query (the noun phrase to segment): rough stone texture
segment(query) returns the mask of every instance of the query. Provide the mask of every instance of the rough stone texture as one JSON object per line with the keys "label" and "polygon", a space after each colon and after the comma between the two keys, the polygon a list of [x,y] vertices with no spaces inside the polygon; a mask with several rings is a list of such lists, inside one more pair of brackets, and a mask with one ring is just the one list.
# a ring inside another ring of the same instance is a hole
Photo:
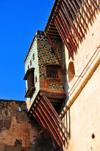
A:
{"label": "rough stone texture", "polygon": [[19,143],[16,147],[12,146],[5,146],[4,151],[21,151],[21,145]]}
{"label": "rough stone texture", "polygon": [[[63,123],[64,121],[66,127],[69,132],[70,136],[68,151],[99,151],[100,149],[100,65],[99,65],[79,95],[73,104],[67,112],[64,118],[63,119]],[[97,48],[100,44],[100,12],[97,16],[96,14],[96,18],[92,27],[90,26],[86,36],[81,45],[80,43],[79,49],[74,61],[76,75],[80,75],[81,71],[83,70],[90,58],[93,54]],[[71,88],[76,80],[77,80],[77,77],[73,77],[75,78],[69,83],[70,90]],[[68,62],[65,63],[68,64]],[[94,134],[94,139],[93,137]]]}
{"label": "rough stone texture", "polygon": [[[27,115],[27,111],[26,104],[25,102],[21,101],[0,100],[0,151],[36,151],[38,150],[38,146],[40,146],[41,149],[43,145],[44,146],[49,146],[47,150],[49,151],[50,149],[50,147],[46,139],[39,135],[40,129],[40,128],[35,119],[29,119]],[[39,141],[41,141],[38,143],[37,144],[37,139],[40,138]],[[19,110],[19,106],[21,110],[20,112]],[[45,143],[46,141],[46,145]]]}
{"label": "rough stone texture", "polygon": [[11,120],[4,120],[4,126],[8,131],[11,125]]}

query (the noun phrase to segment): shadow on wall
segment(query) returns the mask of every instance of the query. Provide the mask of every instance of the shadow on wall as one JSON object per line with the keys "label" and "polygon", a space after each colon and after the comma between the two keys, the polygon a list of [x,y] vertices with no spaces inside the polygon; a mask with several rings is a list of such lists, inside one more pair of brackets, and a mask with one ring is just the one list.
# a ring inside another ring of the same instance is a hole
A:
{"label": "shadow on wall", "polygon": [[46,138],[45,137],[44,133],[41,131],[35,140],[35,144],[32,151],[51,151],[52,150],[51,147],[48,142]]}
{"label": "shadow on wall", "polygon": [[4,100],[0,100],[0,151],[43,151],[50,151],[51,149],[45,137],[42,133],[40,133],[41,130],[37,122],[34,118],[29,119],[28,115],[27,117],[27,112],[26,103],[23,101]]}
{"label": "shadow on wall", "polygon": [[[63,65],[66,72],[66,76],[64,76],[65,86],[66,97],[62,104],[61,108],[60,108],[59,112],[60,114],[62,110],[66,104],[69,99],[69,95],[68,97],[67,95],[69,91],[69,81],[70,83],[73,78],[74,78],[75,74],[75,69],[73,60],[69,58],[69,54],[68,57],[68,58],[65,57],[65,49],[64,45],[62,45],[63,55],[62,54],[63,58]],[[71,133],[71,129],[70,128],[71,124],[70,109],[69,109],[64,117],[63,119],[62,117],[62,121],[67,129],[67,130],[69,134],[69,138],[70,140]],[[68,60],[68,62],[67,63],[66,65],[66,60],[67,58]],[[68,67],[67,69],[67,65],[68,64]]]}

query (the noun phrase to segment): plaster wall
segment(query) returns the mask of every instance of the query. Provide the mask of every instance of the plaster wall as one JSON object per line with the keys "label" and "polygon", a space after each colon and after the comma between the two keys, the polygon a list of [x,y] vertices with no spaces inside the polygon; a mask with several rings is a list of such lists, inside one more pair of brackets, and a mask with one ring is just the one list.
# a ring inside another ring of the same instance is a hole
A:
{"label": "plaster wall", "polygon": [[[65,122],[66,127],[69,132],[70,136],[69,142],[69,146],[68,151],[93,151],[99,151],[100,149],[100,127],[99,129],[100,121],[100,77],[99,79],[100,73],[100,64],[85,87],[75,101],[63,119],[64,124]],[[92,138],[93,133],[95,136],[95,138]]]}
{"label": "plaster wall", "polygon": [[68,65],[71,60],[74,64],[75,71],[75,75],[73,79],[73,81],[72,79],[69,83],[69,90],[70,90],[74,83],[77,79],[80,74],[83,70],[86,65],[91,57],[92,57],[93,54],[96,50],[99,45],[100,47],[100,39],[99,41],[100,37],[100,13],[98,13],[94,19],[94,23],[93,21],[92,25],[93,26],[89,25],[89,29],[87,30],[87,34],[85,36],[85,40],[84,38],[82,43],[79,43],[79,49],[77,50],[77,54],[74,54],[74,58],[73,62],[71,59],[68,59],[68,55],[66,61],[67,61],[66,64],[67,64],[66,66],[68,70]]}
{"label": "plaster wall", "polygon": [[[91,77],[87,82],[87,83],[81,92],[63,118],[63,122],[64,122],[66,127],[70,134],[68,151],[94,151],[99,151],[100,149],[100,127],[99,129],[100,121],[100,77],[100,65],[99,65]],[[94,19],[94,22],[92,26],[89,26],[89,30],[88,30],[84,40],[83,40],[82,44],[79,44],[79,48],[77,53],[75,56],[75,60],[73,61],[75,69],[75,73],[76,75],[80,75],[80,74],[97,48],[100,44],[100,13],[97,15],[96,13],[96,19]],[[68,84],[69,88],[69,92],[70,90],[77,79],[78,77],[77,76],[69,83]],[[93,66],[92,65],[93,60],[92,60],[87,69],[86,72],[88,72],[88,70],[89,66]],[[66,68],[68,69],[67,67],[70,60],[69,61],[67,57],[66,65],[67,63]],[[100,49],[98,49],[97,54],[100,53]],[[70,98],[70,95],[66,100],[67,102]],[[81,78],[83,77],[80,77],[80,81],[81,83]],[[95,58],[96,60],[96,55]]]}

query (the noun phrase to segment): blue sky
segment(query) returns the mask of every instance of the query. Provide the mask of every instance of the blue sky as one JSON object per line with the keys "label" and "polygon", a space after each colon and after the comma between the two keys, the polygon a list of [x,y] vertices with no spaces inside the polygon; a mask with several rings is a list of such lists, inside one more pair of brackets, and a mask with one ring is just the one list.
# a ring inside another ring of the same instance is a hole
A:
{"label": "blue sky", "polygon": [[25,58],[33,38],[37,30],[44,30],[46,24],[51,10],[54,2],[54,0],[4,0],[0,0],[0,99],[24,100],[27,100],[24,98],[25,92],[25,81],[23,80],[25,73],[24,60]]}

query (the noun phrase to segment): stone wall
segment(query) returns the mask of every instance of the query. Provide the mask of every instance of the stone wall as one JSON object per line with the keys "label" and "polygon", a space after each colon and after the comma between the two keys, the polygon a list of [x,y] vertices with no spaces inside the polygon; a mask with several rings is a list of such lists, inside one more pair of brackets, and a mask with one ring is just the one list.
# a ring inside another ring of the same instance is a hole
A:
{"label": "stone wall", "polygon": [[47,150],[49,151],[51,149],[44,135],[43,133],[42,135],[40,128],[35,119],[31,118],[30,120],[28,116],[27,117],[27,112],[26,103],[23,101],[18,101],[4,100],[0,100],[0,151],[43,151]]}

